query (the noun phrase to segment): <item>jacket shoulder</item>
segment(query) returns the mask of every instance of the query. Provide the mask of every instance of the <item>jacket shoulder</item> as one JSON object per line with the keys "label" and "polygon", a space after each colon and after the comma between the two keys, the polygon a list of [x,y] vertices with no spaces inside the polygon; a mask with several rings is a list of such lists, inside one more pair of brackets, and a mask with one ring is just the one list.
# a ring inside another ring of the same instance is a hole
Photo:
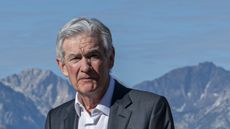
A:
{"label": "jacket shoulder", "polygon": [[127,98],[124,96],[129,96],[129,97],[132,101],[133,103],[144,104],[153,105],[157,103],[161,102],[165,103],[163,102],[167,101],[165,97],[152,92],[137,90],[138,89],[129,88],[125,86],[119,82],[117,80],[116,85],[115,92],[114,92],[116,96],[114,98],[118,99],[125,98]]}
{"label": "jacket shoulder", "polygon": [[69,101],[57,107],[52,109],[48,112],[46,120],[45,129],[64,129],[64,119],[68,116],[72,116],[69,114],[74,114],[75,112],[74,105],[74,101],[76,100],[72,100],[70,101]]}
{"label": "jacket shoulder", "polygon": [[144,91],[133,89],[132,89],[129,94],[129,96],[133,102],[142,103],[142,104],[146,103],[150,104],[152,103],[154,105],[160,103],[167,103],[167,101],[165,97],[151,92]]}
{"label": "jacket shoulder", "polygon": [[57,116],[61,117],[59,116],[65,116],[67,112],[70,112],[74,110],[74,104],[75,100],[73,100],[75,99],[71,100],[63,104],[61,104],[61,105],[54,108],[50,110],[48,114],[49,114],[54,117],[59,117]]}
{"label": "jacket shoulder", "polygon": [[[174,124],[172,115],[170,107],[168,102],[166,98],[163,96],[153,93],[145,91],[133,90],[131,90],[129,96],[133,103],[132,109],[133,113],[133,116],[135,116],[135,118],[147,118],[149,119],[149,123],[148,127],[150,128],[165,129],[174,129]],[[142,114],[137,112],[135,111],[142,111]],[[135,119],[136,121],[140,121],[140,119]]]}

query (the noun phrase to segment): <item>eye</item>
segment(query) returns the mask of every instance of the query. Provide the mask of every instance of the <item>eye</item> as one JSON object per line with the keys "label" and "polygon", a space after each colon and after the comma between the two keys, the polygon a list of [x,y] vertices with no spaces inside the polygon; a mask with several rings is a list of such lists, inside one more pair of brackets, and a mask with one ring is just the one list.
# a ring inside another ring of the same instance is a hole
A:
{"label": "eye", "polygon": [[88,52],[85,56],[85,58],[89,59],[91,61],[97,61],[102,59],[102,53],[101,55],[100,51],[91,51],[93,52]]}
{"label": "eye", "polygon": [[98,53],[92,53],[90,56],[91,61],[92,60],[96,60],[101,59],[101,55]]}
{"label": "eye", "polygon": [[98,60],[99,56],[98,54],[93,54],[92,53],[91,58],[97,58]]}
{"label": "eye", "polygon": [[76,63],[80,61],[81,59],[81,57],[74,57],[70,58],[70,60],[71,63]]}

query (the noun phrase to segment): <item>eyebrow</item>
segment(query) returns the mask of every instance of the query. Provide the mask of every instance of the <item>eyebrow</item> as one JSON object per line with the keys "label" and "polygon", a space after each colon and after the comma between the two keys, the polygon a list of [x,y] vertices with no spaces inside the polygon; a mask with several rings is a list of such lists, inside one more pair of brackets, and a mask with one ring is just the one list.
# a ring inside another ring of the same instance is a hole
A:
{"label": "eyebrow", "polygon": [[90,49],[86,52],[89,53],[90,53],[94,52],[99,51],[99,47],[95,47]]}

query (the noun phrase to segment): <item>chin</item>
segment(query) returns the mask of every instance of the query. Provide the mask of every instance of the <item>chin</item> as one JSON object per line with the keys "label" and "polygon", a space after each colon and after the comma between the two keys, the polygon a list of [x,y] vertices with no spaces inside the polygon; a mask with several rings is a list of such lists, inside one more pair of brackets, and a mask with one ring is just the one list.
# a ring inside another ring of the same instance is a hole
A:
{"label": "chin", "polygon": [[79,92],[87,94],[88,93],[94,92],[96,90],[97,86],[93,83],[85,83],[83,84],[79,84],[77,89],[78,89]]}

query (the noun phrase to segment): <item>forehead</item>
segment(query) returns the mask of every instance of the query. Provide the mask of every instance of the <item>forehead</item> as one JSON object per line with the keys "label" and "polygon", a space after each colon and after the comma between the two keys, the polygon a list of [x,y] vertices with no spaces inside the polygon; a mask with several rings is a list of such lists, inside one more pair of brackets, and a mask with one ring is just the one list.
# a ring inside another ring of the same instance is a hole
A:
{"label": "forehead", "polygon": [[68,53],[69,52],[85,49],[98,48],[104,48],[101,46],[103,46],[101,41],[99,37],[97,35],[81,34],[80,35],[76,35],[66,38],[63,43],[63,50]]}

